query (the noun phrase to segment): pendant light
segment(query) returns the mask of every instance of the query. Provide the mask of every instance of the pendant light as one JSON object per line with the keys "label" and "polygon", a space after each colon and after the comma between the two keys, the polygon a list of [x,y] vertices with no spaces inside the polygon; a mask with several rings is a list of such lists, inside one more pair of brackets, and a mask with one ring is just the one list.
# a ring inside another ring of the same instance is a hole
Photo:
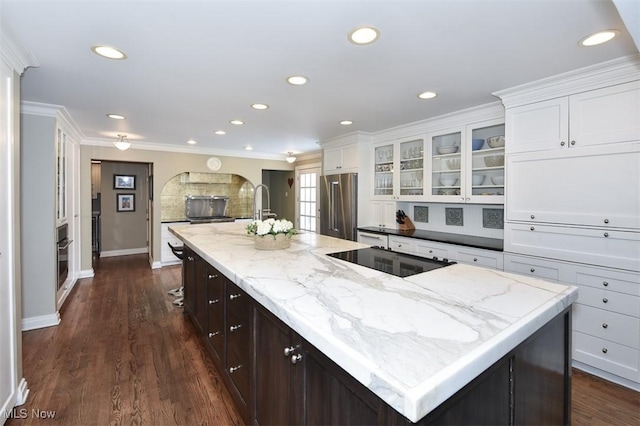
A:
{"label": "pendant light", "polygon": [[295,156],[294,157],[292,152],[288,152],[288,156],[286,157],[286,161],[289,163],[294,163],[296,161],[296,157]]}
{"label": "pendant light", "polygon": [[127,139],[127,135],[120,135],[119,133],[118,137],[118,141],[115,141],[114,144],[119,150],[124,151],[130,148],[131,144]]}

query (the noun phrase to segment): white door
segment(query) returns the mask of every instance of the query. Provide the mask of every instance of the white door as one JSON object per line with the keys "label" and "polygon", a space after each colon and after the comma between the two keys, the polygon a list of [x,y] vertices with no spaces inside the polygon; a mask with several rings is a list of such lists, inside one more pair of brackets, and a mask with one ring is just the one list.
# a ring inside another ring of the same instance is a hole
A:
{"label": "white door", "polygon": [[297,229],[310,232],[319,232],[320,228],[320,215],[318,202],[319,198],[319,182],[321,170],[319,163],[313,165],[296,167],[297,196],[296,211]]}

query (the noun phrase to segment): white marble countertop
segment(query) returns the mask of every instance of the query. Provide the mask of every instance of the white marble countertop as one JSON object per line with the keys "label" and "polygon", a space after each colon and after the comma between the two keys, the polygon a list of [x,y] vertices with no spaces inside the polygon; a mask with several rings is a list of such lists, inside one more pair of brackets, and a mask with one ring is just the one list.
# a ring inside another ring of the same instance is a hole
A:
{"label": "white marble countertop", "polygon": [[418,421],[566,308],[577,299],[577,288],[498,271],[458,264],[405,278],[398,277],[327,256],[326,253],[362,248],[367,245],[311,233],[294,235],[290,249],[274,251],[254,250],[252,237],[245,234],[245,224],[224,223],[196,225],[174,225],[169,229],[193,250],[360,382],[411,421]]}

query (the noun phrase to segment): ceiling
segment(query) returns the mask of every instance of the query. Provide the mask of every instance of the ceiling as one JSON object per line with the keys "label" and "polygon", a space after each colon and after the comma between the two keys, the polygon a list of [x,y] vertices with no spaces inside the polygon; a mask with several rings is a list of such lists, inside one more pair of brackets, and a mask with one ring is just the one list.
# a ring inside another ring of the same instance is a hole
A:
{"label": "ceiling", "polygon": [[[548,1],[544,0],[438,0],[408,1],[308,0],[286,1],[210,1],[0,0],[0,12],[40,65],[26,70],[22,78],[22,100],[65,106],[89,143],[109,143],[123,132],[134,145],[231,155],[283,158],[289,150],[298,154],[320,150],[317,142],[356,131],[374,132],[497,100],[491,92],[639,52],[611,0]],[[373,25],[381,31],[379,41],[358,47],[347,40],[348,31],[359,25]],[[613,28],[621,31],[620,36],[606,44],[590,48],[578,47],[578,41],[593,32]],[[110,60],[97,56],[89,48],[100,43],[119,48],[127,54],[127,60]],[[284,80],[290,75],[305,75],[310,81],[304,86],[291,86]],[[435,99],[421,100],[416,96],[427,89],[439,93]],[[249,106],[256,102],[270,105],[266,111],[256,111]],[[119,113],[128,118],[118,121],[107,118],[106,113]],[[240,127],[228,123],[234,118],[246,122]],[[339,124],[340,120],[352,120],[350,127]],[[226,135],[214,135],[215,130],[226,130]],[[186,145],[188,138],[196,141],[197,145]]]}

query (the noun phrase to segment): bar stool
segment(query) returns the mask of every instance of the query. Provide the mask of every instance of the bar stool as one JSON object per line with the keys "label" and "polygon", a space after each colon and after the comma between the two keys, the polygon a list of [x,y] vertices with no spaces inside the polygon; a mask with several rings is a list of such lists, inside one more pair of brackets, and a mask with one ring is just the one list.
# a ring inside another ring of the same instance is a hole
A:
{"label": "bar stool", "polygon": [[[168,295],[169,294],[173,296],[178,298],[171,303],[178,307],[182,307],[184,303],[183,297],[184,293],[184,287],[179,287],[168,291]],[[183,257],[184,250],[184,246],[173,246],[169,241],[167,243],[174,255],[178,258],[182,260],[184,256]]]}

